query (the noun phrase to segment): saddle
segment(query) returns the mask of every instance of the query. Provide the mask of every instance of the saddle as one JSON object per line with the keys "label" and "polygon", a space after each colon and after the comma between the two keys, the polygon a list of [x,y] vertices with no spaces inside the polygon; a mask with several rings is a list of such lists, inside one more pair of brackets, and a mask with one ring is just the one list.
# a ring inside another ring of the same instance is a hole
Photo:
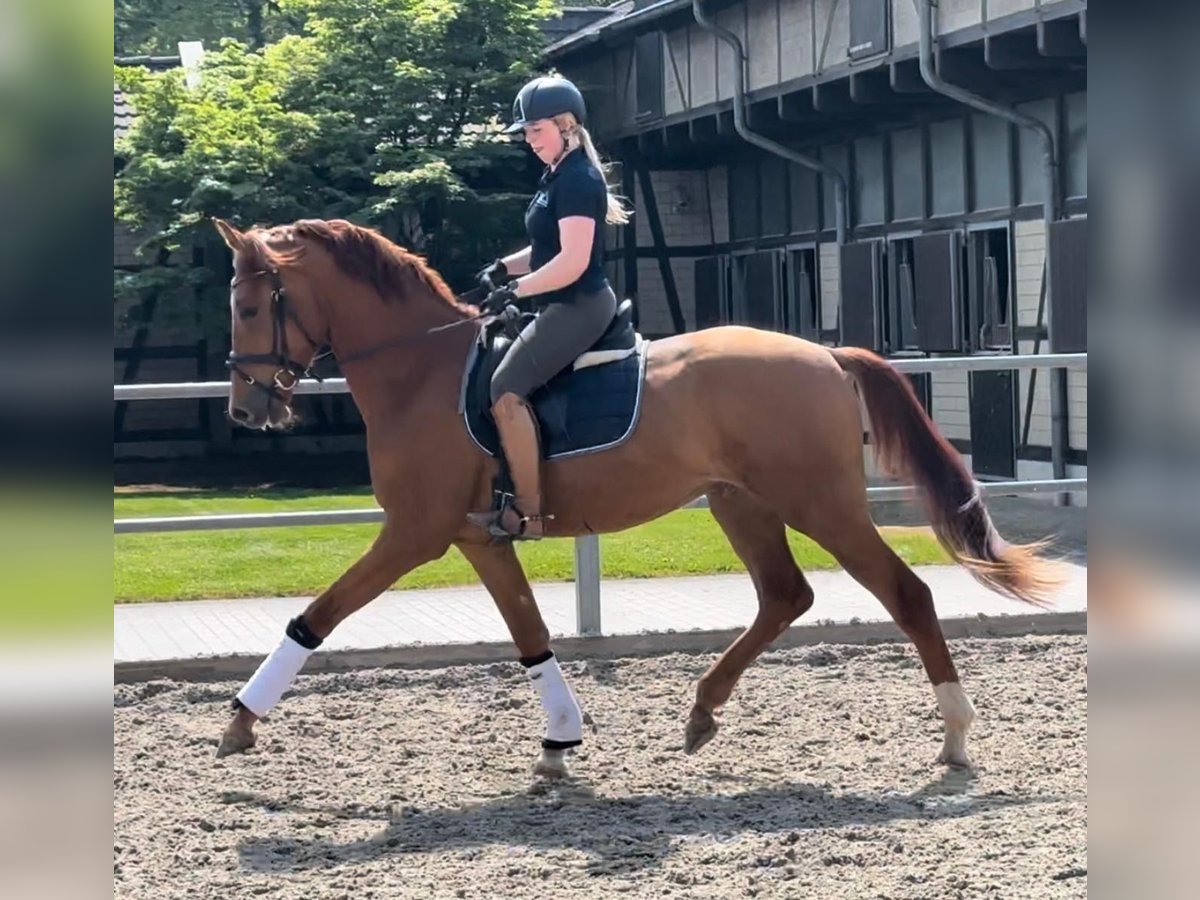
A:
{"label": "saddle", "polygon": [[[640,411],[648,342],[633,328],[633,303],[627,299],[620,304],[604,334],[572,363],[528,398],[537,419],[543,461],[611,450],[626,441],[635,429]],[[459,408],[471,439],[486,453],[501,460],[501,471],[497,479],[497,494],[511,492],[511,481],[491,411],[490,387],[492,376],[512,346],[514,338],[536,314],[526,313],[493,321],[482,329],[468,356],[464,372]]]}

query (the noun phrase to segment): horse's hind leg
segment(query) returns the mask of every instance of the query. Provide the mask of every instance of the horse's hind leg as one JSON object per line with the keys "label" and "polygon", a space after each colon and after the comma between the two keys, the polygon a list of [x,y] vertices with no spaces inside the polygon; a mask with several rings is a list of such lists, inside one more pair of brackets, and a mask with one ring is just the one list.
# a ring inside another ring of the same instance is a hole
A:
{"label": "horse's hind leg", "polygon": [[870,518],[865,502],[847,511],[843,502],[822,506],[832,512],[816,521],[795,522],[793,526],[809,535],[834,556],[849,574],[878,598],[904,633],[913,641],[932,685],[945,725],[944,746],[937,760],[955,766],[970,766],[965,744],[967,731],[975,716],[972,704],[962,689],[935,611],[930,589],[882,539]]}
{"label": "horse's hind leg", "polygon": [[582,744],[582,712],[549,644],[549,633],[534,599],[532,590],[511,543],[483,544],[462,542],[456,545],[474,568],[495,602],[514,640],[523,666],[547,716],[547,726],[542,744],[542,753],[533,773],[554,779],[568,774],[564,753]]}
{"label": "horse's hind leg", "polygon": [[713,714],[726,703],[742,673],[789,625],[813,604],[813,591],[794,561],[787,541],[785,524],[775,512],[749,492],[730,486],[721,485],[708,492],[710,509],[751,576],[758,596],[759,609],[753,624],[738,637],[697,683],[695,703],[686,728],[685,751],[691,754],[713,738],[718,728]]}

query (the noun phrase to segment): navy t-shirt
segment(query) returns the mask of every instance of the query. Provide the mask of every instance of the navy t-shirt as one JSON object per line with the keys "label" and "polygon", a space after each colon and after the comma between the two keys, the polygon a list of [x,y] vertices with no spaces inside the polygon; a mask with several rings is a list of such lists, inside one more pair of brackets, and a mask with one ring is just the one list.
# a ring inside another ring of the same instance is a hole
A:
{"label": "navy t-shirt", "polygon": [[575,283],[560,290],[537,295],[531,298],[536,304],[571,300],[579,291],[592,292],[602,290],[608,282],[602,264],[605,220],[607,209],[607,189],[602,174],[592,164],[581,148],[569,153],[553,171],[548,168],[541,178],[538,191],[527,209],[525,222],[531,248],[530,265],[535,272],[560,253],[559,220],[567,217],[584,216],[592,218],[596,224],[590,259],[587,268]]}

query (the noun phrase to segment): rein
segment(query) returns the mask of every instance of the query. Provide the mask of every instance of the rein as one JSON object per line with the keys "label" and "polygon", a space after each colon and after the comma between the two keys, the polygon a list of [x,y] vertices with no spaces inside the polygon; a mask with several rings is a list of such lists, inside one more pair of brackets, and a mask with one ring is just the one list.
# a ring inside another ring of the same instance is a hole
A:
{"label": "rein", "polygon": [[482,312],[472,316],[442,325],[431,327],[413,334],[404,335],[385,341],[366,350],[357,352],[346,357],[337,357],[339,365],[344,366],[372,356],[379,352],[420,339],[439,332],[481,320],[490,316],[492,313]]}
{"label": "rein", "polygon": [[[273,398],[285,403],[283,392],[293,390],[302,377],[311,377],[319,382],[324,380],[312,368],[320,359],[333,355],[332,349],[327,342],[319,342],[312,337],[294,308],[290,305],[277,267],[248,273],[232,280],[231,288],[254,278],[270,276],[272,283],[272,349],[271,353],[247,354],[229,353],[226,368],[237,374],[246,384],[268,393]],[[491,315],[485,311],[473,316],[388,340],[362,351],[337,359],[341,366],[366,359],[384,350],[408,343],[448,329],[478,321]],[[287,319],[293,320],[315,352],[306,366],[292,358],[287,341]],[[264,384],[241,369],[239,364],[264,362],[278,365],[271,384]],[[459,300],[481,292],[478,288],[460,296]]]}

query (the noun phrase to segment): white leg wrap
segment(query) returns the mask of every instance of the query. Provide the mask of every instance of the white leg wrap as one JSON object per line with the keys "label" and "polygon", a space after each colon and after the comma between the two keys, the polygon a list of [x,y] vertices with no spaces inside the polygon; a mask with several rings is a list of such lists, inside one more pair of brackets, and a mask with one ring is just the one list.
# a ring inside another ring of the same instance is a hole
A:
{"label": "white leg wrap", "polygon": [[557,743],[576,744],[582,742],[582,715],[574,694],[565,680],[555,656],[529,668],[528,673],[532,684],[540,699],[548,720],[545,740]]}
{"label": "white leg wrap", "polygon": [[291,684],[313,651],[302,646],[286,634],[278,646],[263,662],[238,694],[237,699],[256,716],[263,717],[274,707]]}
{"label": "white leg wrap", "polygon": [[933,687],[945,726],[943,757],[944,761],[960,762],[966,760],[966,732],[976,716],[973,705],[958,682],[947,682]]}

